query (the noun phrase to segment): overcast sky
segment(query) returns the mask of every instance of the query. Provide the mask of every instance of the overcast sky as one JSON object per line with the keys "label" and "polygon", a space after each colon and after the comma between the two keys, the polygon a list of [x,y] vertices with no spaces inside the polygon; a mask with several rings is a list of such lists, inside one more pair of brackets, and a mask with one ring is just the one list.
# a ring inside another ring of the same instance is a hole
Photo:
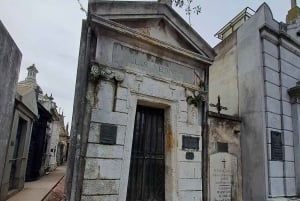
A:
{"label": "overcast sky", "polygon": [[[0,0],[0,19],[8,30],[23,54],[19,80],[25,79],[27,72],[26,68],[34,63],[38,69],[37,80],[44,93],[53,94],[54,99],[66,116],[65,122],[71,122],[73,100],[80,38],[81,26],[81,21],[86,15],[81,11],[76,0]],[[221,28],[243,9],[249,7],[255,10],[265,1],[262,0],[194,0],[192,5],[200,5],[203,11],[198,15],[192,15],[192,27],[213,47],[220,41],[213,36]],[[290,0],[265,0],[272,10],[274,18],[278,21],[285,21],[285,17],[290,7]],[[87,6],[87,0],[82,0],[82,5]],[[180,12],[183,17],[187,19],[182,9]]]}

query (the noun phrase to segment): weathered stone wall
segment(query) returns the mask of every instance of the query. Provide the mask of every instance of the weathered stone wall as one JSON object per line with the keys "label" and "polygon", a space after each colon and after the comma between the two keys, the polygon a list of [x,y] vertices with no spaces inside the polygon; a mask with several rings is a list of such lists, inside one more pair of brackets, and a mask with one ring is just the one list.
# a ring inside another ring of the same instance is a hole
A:
{"label": "weathered stone wall", "polygon": [[[284,29],[273,17],[270,9],[267,4],[262,4],[255,14],[248,20],[234,33],[219,44],[215,48],[219,55],[217,57],[210,71],[210,103],[214,103],[215,96],[221,94],[221,104],[228,107],[227,111],[221,111],[226,114],[236,115],[231,106],[238,110],[238,113],[242,120],[241,129],[241,141],[243,169],[243,200],[249,200],[249,201],[274,199],[276,197],[286,197],[300,195],[296,191],[300,179],[297,178],[298,172],[297,167],[299,155],[295,150],[299,152],[299,143],[294,139],[299,139],[299,134],[295,131],[297,119],[297,113],[293,112],[291,108],[291,99],[288,93],[288,89],[296,86],[296,82],[300,80],[300,69],[299,65],[300,59],[298,39],[295,36],[295,31],[286,33]],[[275,145],[273,137],[273,145],[272,143],[272,133],[277,132],[280,134],[279,141]],[[237,95],[232,90],[238,90]],[[289,25],[289,27],[294,27],[297,25]],[[233,77],[237,75],[237,80]],[[236,88],[233,83],[237,84]],[[292,33],[291,37],[288,33]],[[273,155],[276,151],[277,155]]]}
{"label": "weathered stone wall", "polygon": [[9,136],[11,131],[11,127],[13,118],[13,112],[16,93],[16,86],[18,79],[22,55],[20,51],[4,26],[0,20],[0,72],[0,106],[0,149],[0,181],[2,180],[4,167],[4,163],[7,151],[8,145]]}
{"label": "weathered stone wall", "polygon": [[260,36],[258,29],[266,22],[264,17],[268,15],[266,5],[263,5],[263,7],[257,11],[255,15],[253,16],[241,26],[237,32],[237,53],[239,93],[239,101],[240,117],[242,118],[241,135],[243,170],[243,199],[248,200],[266,200],[269,194],[268,189],[267,157],[266,139],[265,116],[264,87],[261,54]]}
{"label": "weathered stone wall", "polygon": [[[296,195],[295,184],[295,168],[294,137],[292,121],[291,102],[287,92],[288,89],[294,86],[299,79],[299,45],[288,36],[280,30],[279,23],[274,20],[271,11],[267,5],[263,4],[254,16],[247,21],[238,31],[237,36],[237,43],[239,74],[239,93],[240,113],[243,120],[241,131],[243,154],[244,191],[245,199],[256,200],[258,199],[263,200],[275,197],[287,197]],[[271,144],[271,132],[277,132],[281,135],[279,145]],[[283,153],[276,156],[271,153],[276,149]]]}
{"label": "weathered stone wall", "polygon": [[[263,32],[263,36],[264,40],[262,41],[263,51],[263,58],[265,89],[266,94],[265,98],[266,106],[266,118],[268,153],[270,188],[270,192],[272,196],[296,196],[295,179],[295,165],[294,142],[294,135],[292,119],[291,100],[287,92],[289,88],[296,86],[296,82],[300,80],[300,68],[299,64],[300,60],[299,54],[294,54],[299,51],[299,47],[295,46],[286,40],[282,40],[282,43],[278,46],[272,39],[273,37],[271,33]],[[278,161],[272,160],[270,151],[271,149],[271,131],[276,131],[282,133],[282,137],[284,154],[284,161]]]}
{"label": "weathered stone wall", "polygon": [[[217,97],[220,96],[222,105],[227,107],[227,110],[222,110],[222,114],[233,115],[239,116],[238,91],[238,80],[237,76],[238,72],[237,65],[237,56],[236,35],[236,31],[220,43],[214,48],[217,54],[213,64],[210,67],[209,72],[209,85],[210,89],[209,96],[209,103],[217,103]],[[216,108],[210,108],[211,111],[216,111]]]}
{"label": "weathered stone wall", "polygon": [[[226,195],[226,190],[220,193],[220,189],[209,189],[209,195],[215,195],[221,200],[226,198],[234,201],[238,201],[242,200],[242,162],[241,158],[240,127],[241,122],[239,118],[231,116],[210,112],[208,119],[208,133],[209,137],[208,152],[210,161],[211,161],[211,157],[226,153],[237,159],[232,165],[229,160],[226,161],[226,165],[231,165],[232,170],[230,170],[235,172],[230,186],[231,192],[229,193],[230,197],[221,197]],[[215,179],[216,181],[216,173],[210,171],[216,170],[223,169],[223,165],[221,162],[221,167],[213,166],[209,163],[208,172],[207,177],[211,176],[209,180],[210,187]],[[218,147],[220,143],[226,146],[222,148]],[[221,159],[225,158],[221,155]],[[209,200],[213,200],[210,196]]]}

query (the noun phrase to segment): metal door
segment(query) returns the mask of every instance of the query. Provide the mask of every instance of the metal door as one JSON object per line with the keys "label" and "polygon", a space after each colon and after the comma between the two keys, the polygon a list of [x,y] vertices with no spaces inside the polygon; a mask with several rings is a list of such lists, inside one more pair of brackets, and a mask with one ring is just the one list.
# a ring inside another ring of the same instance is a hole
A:
{"label": "metal door", "polygon": [[127,201],[165,201],[165,168],[164,145],[164,110],[141,106],[138,105],[135,120],[135,124],[133,137],[131,159],[129,179],[127,193]]}

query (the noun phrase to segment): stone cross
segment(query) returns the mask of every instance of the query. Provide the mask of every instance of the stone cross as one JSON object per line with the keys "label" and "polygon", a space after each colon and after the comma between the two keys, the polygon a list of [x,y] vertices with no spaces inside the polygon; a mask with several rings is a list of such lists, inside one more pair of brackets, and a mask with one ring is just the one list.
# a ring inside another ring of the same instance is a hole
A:
{"label": "stone cross", "polygon": [[219,115],[221,111],[222,110],[227,110],[227,107],[221,106],[220,100],[220,96],[218,96],[218,100],[217,104],[208,104],[212,107],[216,107],[218,112]]}
{"label": "stone cross", "polygon": [[293,8],[297,6],[297,1],[295,0],[291,0],[291,8]]}
{"label": "stone cross", "polygon": [[221,162],[223,163],[224,167],[225,170],[225,163],[227,162],[224,158]]}

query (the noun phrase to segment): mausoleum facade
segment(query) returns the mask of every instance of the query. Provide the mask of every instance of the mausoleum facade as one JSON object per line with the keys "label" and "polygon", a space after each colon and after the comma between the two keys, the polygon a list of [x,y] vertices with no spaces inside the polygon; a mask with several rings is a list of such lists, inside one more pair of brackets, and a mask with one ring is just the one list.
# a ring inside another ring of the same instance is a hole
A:
{"label": "mausoleum facade", "polygon": [[89,200],[114,201],[153,200],[183,201],[190,200],[201,201],[203,196],[202,161],[202,137],[205,130],[206,121],[208,76],[208,67],[213,63],[214,51],[168,4],[156,2],[132,2],[98,1],[89,1],[88,20],[83,22],[82,35],[76,86],[67,177],[66,178],[66,195],[68,200]]}

